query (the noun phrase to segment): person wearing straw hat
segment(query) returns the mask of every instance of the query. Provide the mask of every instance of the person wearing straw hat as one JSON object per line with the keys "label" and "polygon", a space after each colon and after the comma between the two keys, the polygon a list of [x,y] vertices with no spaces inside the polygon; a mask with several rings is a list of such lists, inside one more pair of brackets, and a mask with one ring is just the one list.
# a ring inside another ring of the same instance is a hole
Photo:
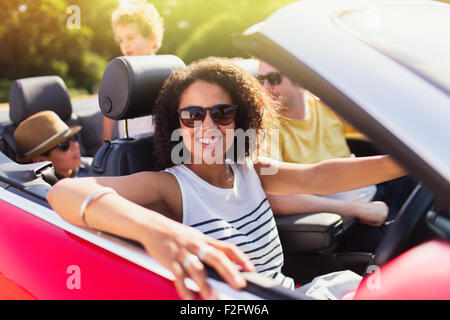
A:
{"label": "person wearing straw hat", "polygon": [[76,135],[83,127],[77,126],[70,127],[60,119],[58,115],[52,111],[41,111],[29,117],[20,123],[14,133],[14,138],[18,145],[20,151],[16,157],[16,160],[21,163],[51,161],[53,165],[56,176],[60,179],[67,177],[78,177],[87,176],[89,165],[87,160],[81,157],[79,144],[76,139]]}

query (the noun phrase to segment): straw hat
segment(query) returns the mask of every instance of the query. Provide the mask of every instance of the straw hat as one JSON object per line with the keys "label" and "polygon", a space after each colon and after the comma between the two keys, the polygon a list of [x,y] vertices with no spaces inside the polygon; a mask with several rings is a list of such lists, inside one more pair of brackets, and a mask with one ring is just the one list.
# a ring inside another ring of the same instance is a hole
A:
{"label": "straw hat", "polygon": [[52,111],[41,111],[31,116],[20,123],[14,133],[14,138],[18,145],[21,153],[16,156],[16,160],[23,163],[30,162],[33,158],[42,154],[52,149],[61,143],[69,139],[81,130],[81,126],[68,127],[59,117],[57,114]]}

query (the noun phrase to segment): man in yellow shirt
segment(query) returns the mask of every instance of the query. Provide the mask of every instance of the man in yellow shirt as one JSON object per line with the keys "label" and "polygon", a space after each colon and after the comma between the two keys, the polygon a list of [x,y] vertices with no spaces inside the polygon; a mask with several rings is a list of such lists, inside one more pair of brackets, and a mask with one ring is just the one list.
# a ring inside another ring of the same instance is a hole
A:
{"label": "man in yellow shirt", "polygon": [[351,157],[351,152],[344,137],[344,125],[329,108],[318,99],[307,91],[303,90],[304,100],[304,117],[290,118],[287,110],[286,115],[289,119],[282,122],[280,129],[279,144],[279,161],[298,163],[315,163],[326,159]]}
{"label": "man in yellow shirt", "polygon": [[[280,122],[278,139],[271,139],[272,145],[269,156],[281,161],[296,163],[314,163],[333,158],[345,158],[354,156],[351,152],[347,144],[344,132],[344,124],[339,117],[335,114],[318,98],[299,85],[280,73],[277,69],[263,61],[259,61],[259,74],[258,79],[266,89],[272,93],[274,100],[283,105],[285,119]],[[359,218],[360,222],[358,229],[352,233],[351,243],[357,242],[358,246],[352,246],[351,250],[374,251],[385,232],[384,223],[389,214],[389,219],[394,218],[401,205],[412,189],[412,185],[402,180],[388,185],[378,186],[372,186],[324,197],[312,195],[290,195],[286,196],[268,195],[274,214],[285,215],[298,213],[327,212],[335,212],[344,217],[348,216]],[[384,202],[384,200],[390,204],[390,211]]]}

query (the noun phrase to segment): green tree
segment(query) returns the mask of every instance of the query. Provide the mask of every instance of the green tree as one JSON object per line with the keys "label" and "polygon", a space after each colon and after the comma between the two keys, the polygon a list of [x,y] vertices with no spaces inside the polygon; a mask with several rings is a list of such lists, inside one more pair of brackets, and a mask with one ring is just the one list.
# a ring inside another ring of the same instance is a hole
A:
{"label": "green tree", "polygon": [[204,57],[211,56],[236,57],[239,56],[246,56],[246,53],[235,48],[232,44],[232,35],[237,31],[236,27],[239,23],[239,17],[225,13],[224,14],[218,15],[206,23],[199,26],[187,40],[178,47],[176,54],[178,56],[187,63],[191,62]]}
{"label": "green tree", "polygon": [[210,55],[231,57],[247,55],[245,53],[235,48],[232,43],[233,34],[239,34],[252,25],[263,20],[277,9],[294,1],[292,0],[213,0],[209,1],[195,0],[184,1],[176,0],[154,0],[155,4],[162,14],[165,20],[165,38],[160,52],[177,54],[187,63]]}
{"label": "green tree", "polygon": [[106,61],[97,54],[90,51],[90,44],[93,37],[92,29],[82,23],[76,28],[68,28],[68,22],[69,14],[67,10],[69,6],[66,0],[42,0],[38,1],[24,0],[7,0],[2,3],[0,20],[3,22],[0,31],[0,40],[4,49],[0,58],[0,77],[12,80],[17,78],[52,74],[56,74],[60,76],[72,85],[84,87],[90,89],[100,80]]}
{"label": "green tree", "polygon": [[[118,6],[120,0],[0,0],[0,39],[2,46],[0,54],[0,98],[3,102],[8,95],[5,91],[11,81],[18,78],[54,74],[61,76],[69,87],[75,87],[94,92],[100,81],[107,62],[121,54],[118,46],[114,41],[111,25],[111,14]],[[160,12],[165,22],[165,35],[160,54],[177,54],[187,63],[209,55],[233,57],[246,55],[233,46],[231,41],[233,33],[240,33],[253,24],[262,20],[269,14],[292,0],[150,0]],[[72,13],[68,9],[70,5],[76,5],[80,10],[80,28],[69,29],[68,23]]]}

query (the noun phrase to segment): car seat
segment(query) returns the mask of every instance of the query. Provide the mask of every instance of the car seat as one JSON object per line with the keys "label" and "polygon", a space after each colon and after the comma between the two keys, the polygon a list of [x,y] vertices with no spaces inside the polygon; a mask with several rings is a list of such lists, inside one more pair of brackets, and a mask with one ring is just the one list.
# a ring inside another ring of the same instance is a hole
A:
{"label": "car seat", "polygon": [[81,154],[84,156],[92,156],[101,145],[101,134],[95,133],[99,125],[99,121],[102,121],[102,114],[98,112],[83,117],[79,117],[72,112],[72,104],[64,81],[59,76],[41,76],[15,80],[11,85],[9,103],[9,116],[12,123],[7,124],[0,126],[0,150],[10,158],[14,160],[18,151],[18,147],[13,137],[14,132],[19,123],[35,113],[45,110],[52,110],[65,122],[70,126],[77,125],[81,125],[83,128],[77,136],[79,141]]}
{"label": "car seat", "polygon": [[[103,75],[99,91],[99,102],[101,111],[105,116],[115,120],[125,120],[152,114],[153,106],[164,82],[174,69],[186,67],[184,62],[176,56],[170,55],[149,56],[117,57],[109,63]],[[105,141],[105,143],[96,154],[93,160],[90,172],[90,176],[117,176],[126,175],[142,171],[155,170],[155,156],[153,152],[153,133],[147,133],[132,137],[127,137],[112,141]]]}

